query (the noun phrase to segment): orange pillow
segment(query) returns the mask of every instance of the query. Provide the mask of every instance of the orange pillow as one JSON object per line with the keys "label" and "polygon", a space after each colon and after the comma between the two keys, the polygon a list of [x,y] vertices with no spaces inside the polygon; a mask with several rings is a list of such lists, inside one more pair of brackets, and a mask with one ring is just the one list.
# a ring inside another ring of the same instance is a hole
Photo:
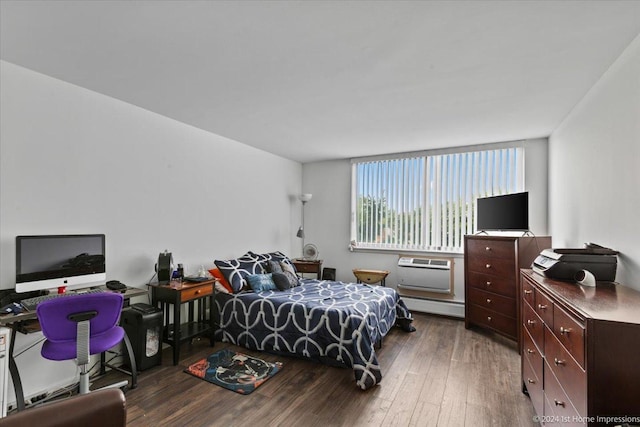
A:
{"label": "orange pillow", "polygon": [[223,275],[221,271],[217,268],[215,268],[208,271],[214,278],[218,279],[218,281],[224,288],[228,290],[229,293],[233,293],[232,287],[230,285]]}

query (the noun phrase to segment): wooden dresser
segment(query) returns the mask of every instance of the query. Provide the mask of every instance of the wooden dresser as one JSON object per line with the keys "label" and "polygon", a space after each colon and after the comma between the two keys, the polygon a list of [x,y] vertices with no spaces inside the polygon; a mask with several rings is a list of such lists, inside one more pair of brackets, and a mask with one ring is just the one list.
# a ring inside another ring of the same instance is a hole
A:
{"label": "wooden dresser", "polygon": [[[627,287],[610,283],[600,283],[595,287],[584,287],[574,283],[550,280],[529,270],[522,270],[522,339],[521,356],[523,391],[529,394],[539,421],[544,425],[580,426],[640,424],[640,292]],[[621,417],[616,419],[605,417]]]}
{"label": "wooden dresser", "polygon": [[466,235],[464,241],[465,297],[465,328],[473,326],[487,328],[520,342],[519,313],[519,272],[521,268],[528,268],[541,251],[551,247],[551,238],[547,236],[541,237],[516,237],[473,235]]}

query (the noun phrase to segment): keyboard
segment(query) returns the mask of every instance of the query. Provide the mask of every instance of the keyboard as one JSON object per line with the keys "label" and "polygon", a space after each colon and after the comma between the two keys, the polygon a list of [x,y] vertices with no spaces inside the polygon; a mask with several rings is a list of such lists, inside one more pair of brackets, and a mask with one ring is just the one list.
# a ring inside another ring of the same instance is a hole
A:
{"label": "keyboard", "polygon": [[39,303],[49,300],[59,298],[75,295],[78,295],[92,293],[102,293],[106,291],[102,289],[90,289],[90,290],[79,292],[70,293],[54,294],[50,294],[33,297],[24,299],[20,301],[20,302],[24,308],[30,311],[34,311]]}

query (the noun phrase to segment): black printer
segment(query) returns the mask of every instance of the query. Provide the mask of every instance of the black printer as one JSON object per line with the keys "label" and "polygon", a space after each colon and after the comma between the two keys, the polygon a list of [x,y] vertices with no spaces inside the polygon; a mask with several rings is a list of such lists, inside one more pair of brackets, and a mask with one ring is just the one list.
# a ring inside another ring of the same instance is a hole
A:
{"label": "black printer", "polygon": [[597,281],[604,281],[611,282],[615,281],[617,265],[617,251],[590,243],[585,248],[579,249],[545,249],[540,254],[532,263],[532,270],[551,279],[562,280],[575,280],[576,273],[582,270],[588,271],[592,273]]}

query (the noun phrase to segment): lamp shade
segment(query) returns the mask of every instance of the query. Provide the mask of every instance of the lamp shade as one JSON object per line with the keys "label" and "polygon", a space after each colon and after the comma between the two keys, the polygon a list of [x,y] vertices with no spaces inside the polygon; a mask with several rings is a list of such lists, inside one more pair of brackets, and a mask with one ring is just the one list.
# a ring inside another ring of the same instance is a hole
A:
{"label": "lamp shade", "polygon": [[296,236],[299,238],[304,238],[305,236],[304,230],[302,226],[298,229]]}
{"label": "lamp shade", "polygon": [[304,203],[305,203],[311,200],[312,198],[312,194],[308,193],[307,193],[299,195],[299,199]]}

